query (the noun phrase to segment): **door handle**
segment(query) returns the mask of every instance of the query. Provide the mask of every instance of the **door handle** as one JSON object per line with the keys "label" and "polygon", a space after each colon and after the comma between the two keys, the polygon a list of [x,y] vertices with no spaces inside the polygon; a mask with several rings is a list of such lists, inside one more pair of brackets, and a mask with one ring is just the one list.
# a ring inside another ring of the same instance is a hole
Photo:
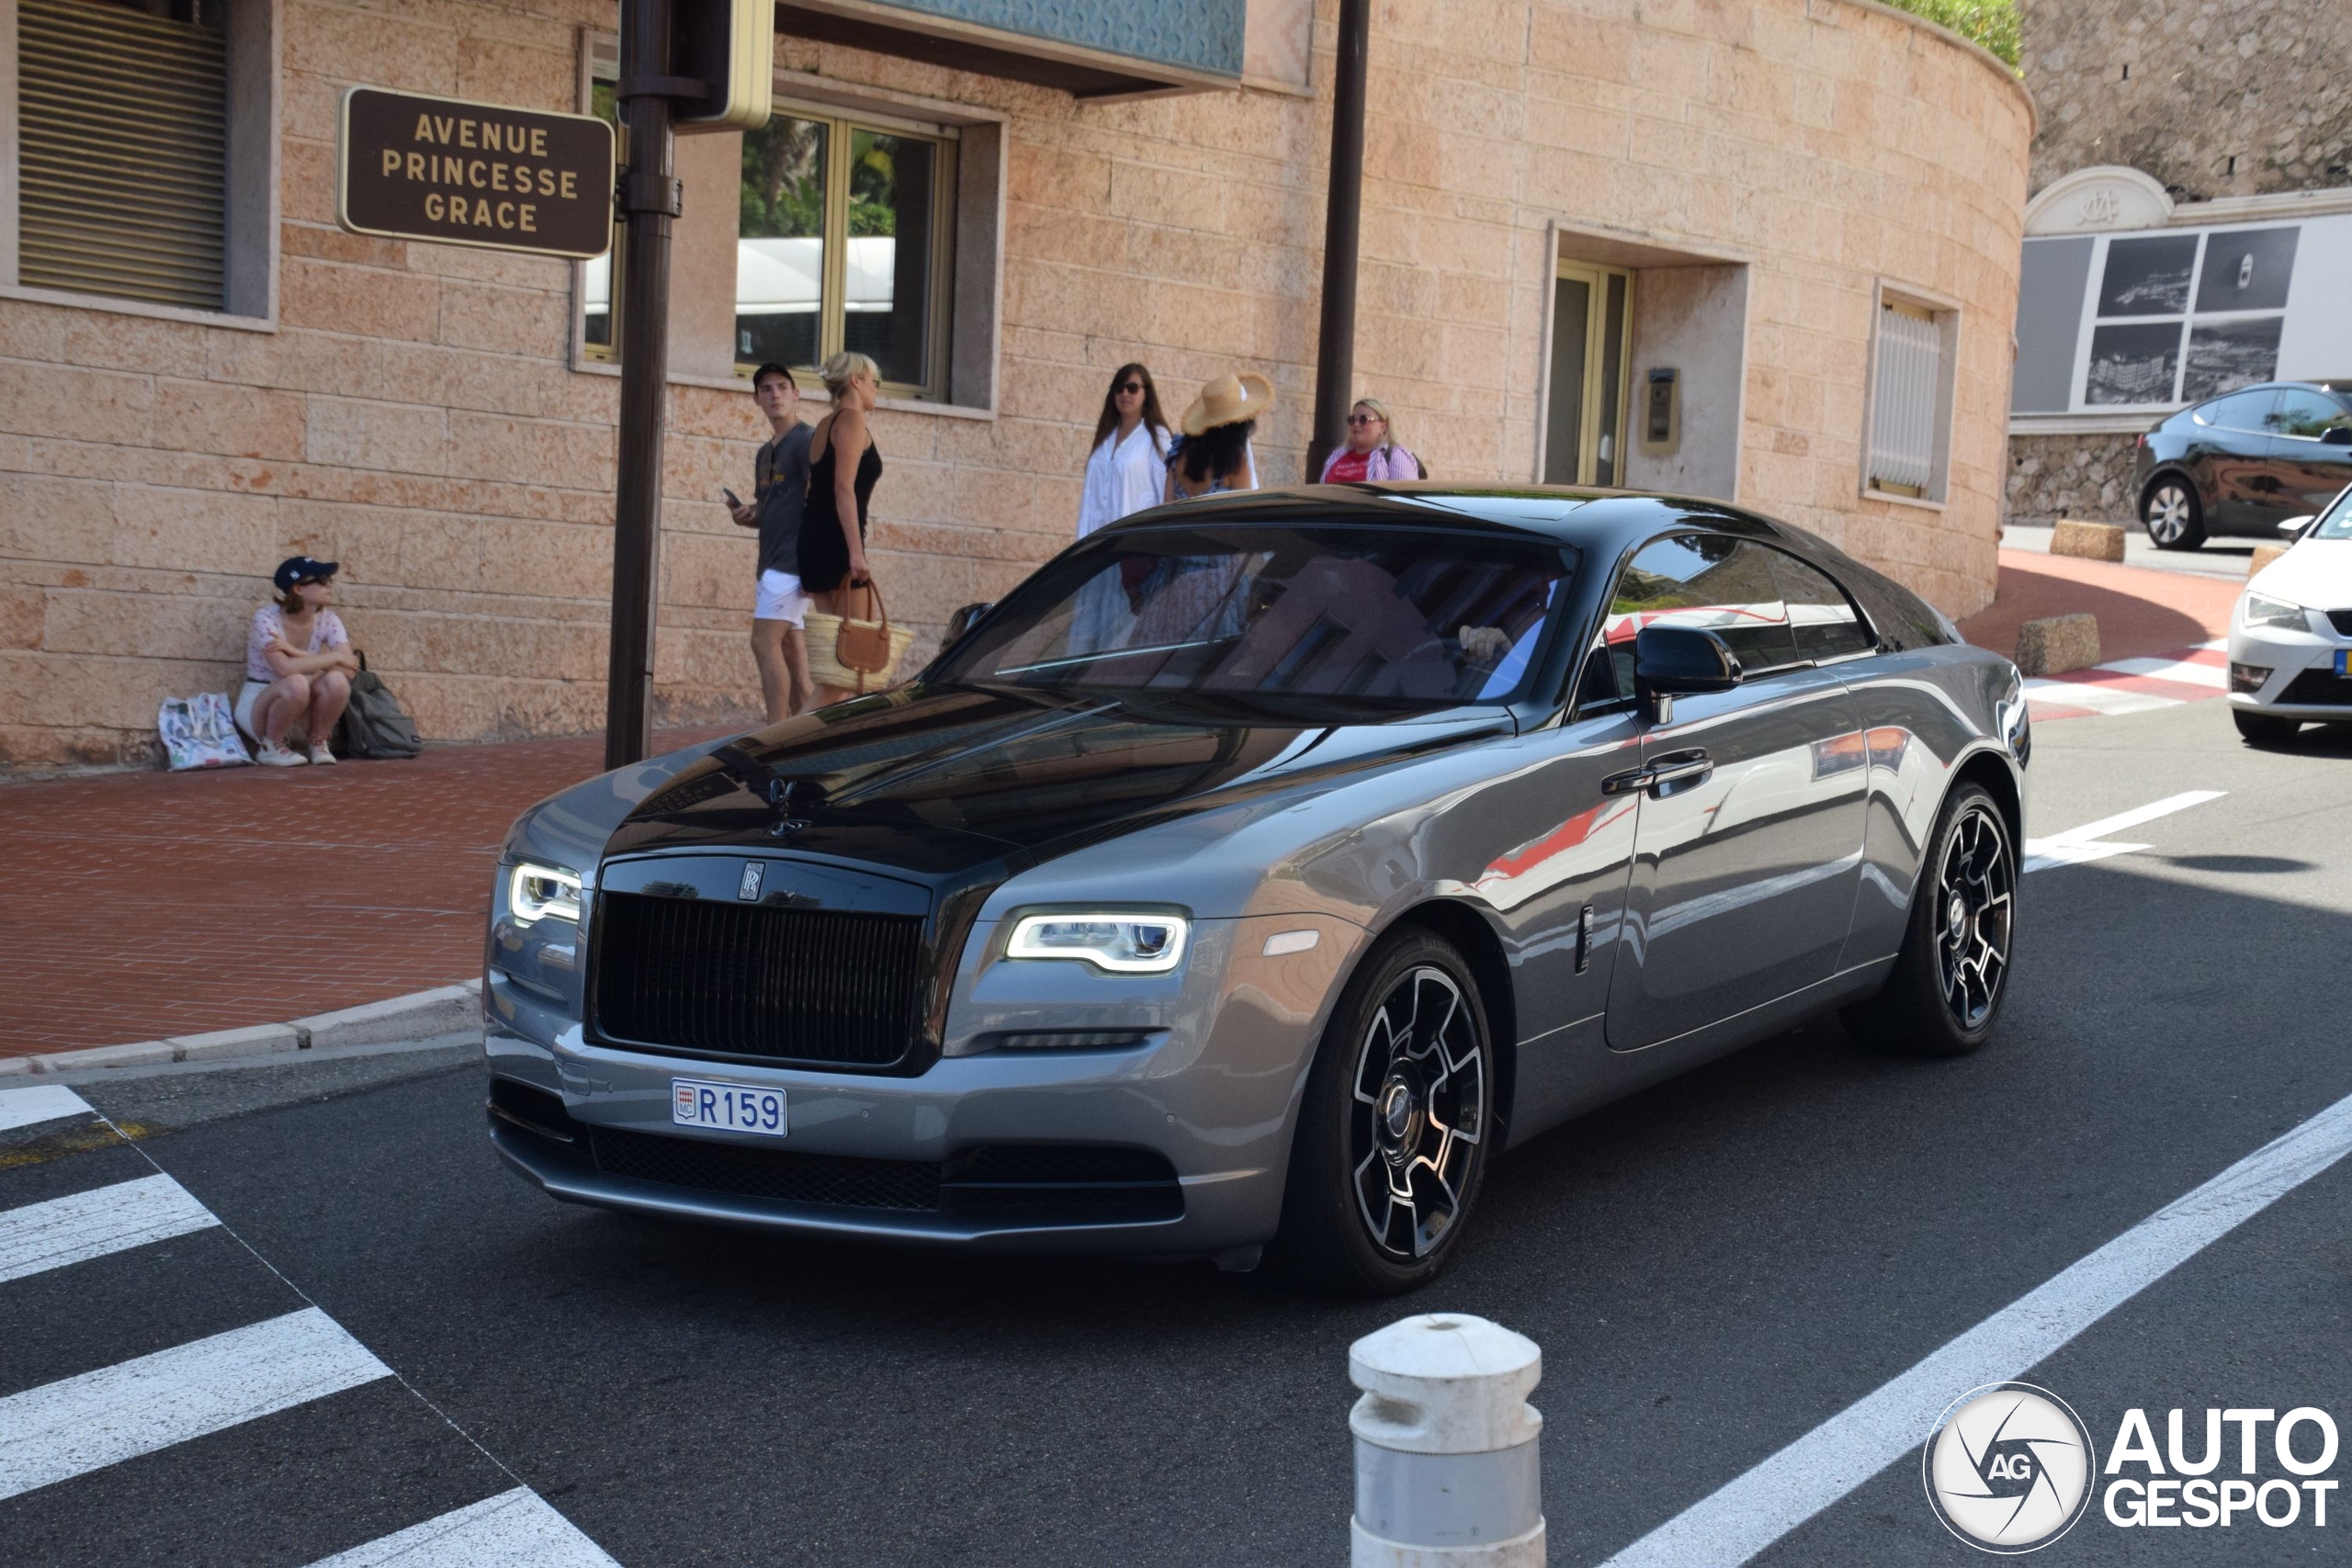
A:
{"label": "door handle", "polygon": [[1713,772],[1712,758],[1703,749],[1667,753],[1641,768],[1604,777],[1600,784],[1603,795],[1620,796],[1648,790],[1655,795],[1665,786],[1703,779]]}

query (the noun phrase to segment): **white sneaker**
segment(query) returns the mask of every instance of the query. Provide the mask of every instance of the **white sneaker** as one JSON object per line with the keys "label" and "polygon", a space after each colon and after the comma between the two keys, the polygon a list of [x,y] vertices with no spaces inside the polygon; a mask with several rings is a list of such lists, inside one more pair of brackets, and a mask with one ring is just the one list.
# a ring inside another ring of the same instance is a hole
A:
{"label": "white sneaker", "polygon": [[328,743],[314,740],[308,743],[309,762],[318,765],[334,765],[337,761]]}
{"label": "white sneaker", "polygon": [[306,765],[308,759],[279,742],[265,740],[256,746],[254,755],[256,762],[263,766],[282,768]]}

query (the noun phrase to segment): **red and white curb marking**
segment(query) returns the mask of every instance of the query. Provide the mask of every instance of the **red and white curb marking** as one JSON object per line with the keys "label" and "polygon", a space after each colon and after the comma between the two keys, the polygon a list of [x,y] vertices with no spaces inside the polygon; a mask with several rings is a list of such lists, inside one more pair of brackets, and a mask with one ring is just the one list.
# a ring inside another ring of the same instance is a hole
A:
{"label": "red and white curb marking", "polygon": [[2037,722],[2089,716],[2132,713],[2225,695],[2228,689],[2226,641],[2217,640],[2160,657],[2128,658],[2059,675],[2029,679],[2025,683],[2031,718]]}

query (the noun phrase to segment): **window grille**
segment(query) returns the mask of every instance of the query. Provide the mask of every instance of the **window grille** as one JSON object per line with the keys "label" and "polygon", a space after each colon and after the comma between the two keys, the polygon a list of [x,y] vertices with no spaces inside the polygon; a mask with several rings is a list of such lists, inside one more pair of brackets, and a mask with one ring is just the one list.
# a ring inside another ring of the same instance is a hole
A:
{"label": "window grille", "polygon": [[218,311],[223,308],[226,259],[227,43],[224,28],[202,19],[219,7],[170,6],[184,21],[141,7],[86,0],[17,0],[20,284]]}
{"label": "window grille", "polygon": [[1870,487],[1908,496],[1927,496],[1934,479],[1938,412],[1942,384],[1943,335],[1932,312],[1890,302],[1882,305],[1876,339],[1868,476]]}

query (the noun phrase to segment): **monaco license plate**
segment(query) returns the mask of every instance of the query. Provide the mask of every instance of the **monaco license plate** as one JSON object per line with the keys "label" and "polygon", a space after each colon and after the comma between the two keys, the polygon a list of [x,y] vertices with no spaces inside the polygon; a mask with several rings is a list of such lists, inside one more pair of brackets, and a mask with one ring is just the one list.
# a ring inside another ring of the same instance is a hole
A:
{"label": "monaco license plate", "polygon": [[671,1084],[673,1120],[675,1124],[784,1137],[787,1133],[786,1098],[784,1091],[720,1081],[673,1078]]}

